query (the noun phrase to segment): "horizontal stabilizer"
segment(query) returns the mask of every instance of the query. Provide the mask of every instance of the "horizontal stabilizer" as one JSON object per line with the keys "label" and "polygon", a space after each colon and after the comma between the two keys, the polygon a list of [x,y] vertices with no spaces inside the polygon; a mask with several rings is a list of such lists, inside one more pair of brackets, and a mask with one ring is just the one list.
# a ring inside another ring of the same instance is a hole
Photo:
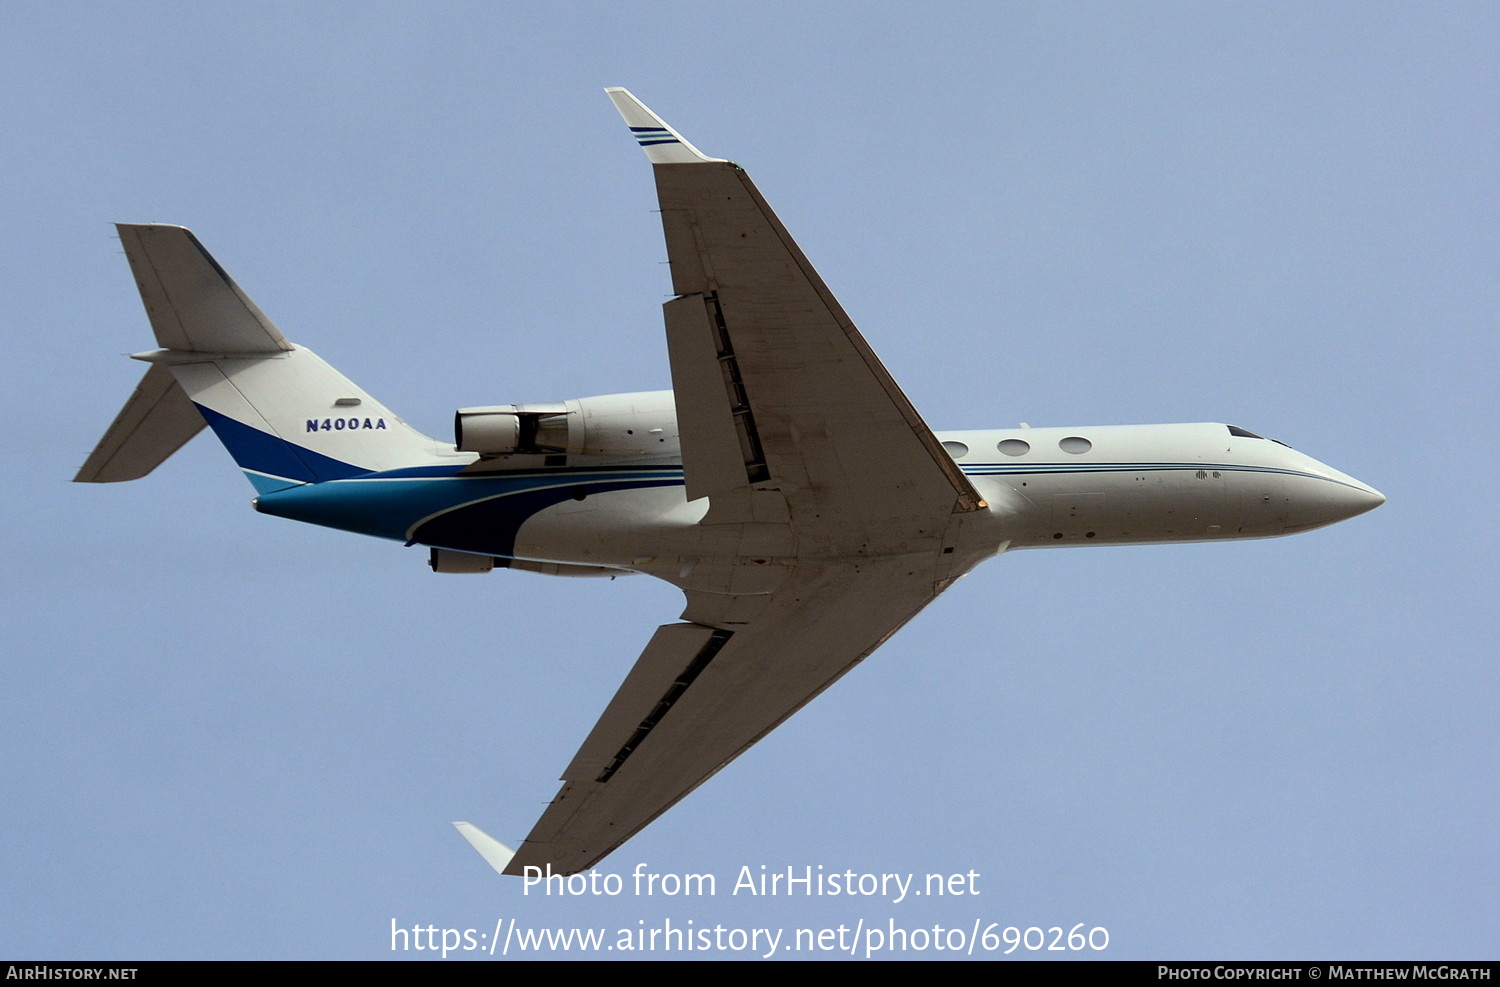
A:
{"label": "horizontal stabilizer", "polygon": [[114,482],[138,479],[148,474],[205,427],[205,421],[166,366],[152,365],[126,404],[75,477],[75,482]]}
{"label": "horizontal stabilizer", "polygon": [[499,873],[504,875],[505,869],[514,855],[514,851],[469,822],[453,822],[454,826],[484,859]]}
{"label": "horizontal stabilizer", "polygon": [[285,352],[293,348],[277,328],[208,253],[190,231],[177,225],[116,225],[154,333],[161,348],[202,353],[252,354]]}

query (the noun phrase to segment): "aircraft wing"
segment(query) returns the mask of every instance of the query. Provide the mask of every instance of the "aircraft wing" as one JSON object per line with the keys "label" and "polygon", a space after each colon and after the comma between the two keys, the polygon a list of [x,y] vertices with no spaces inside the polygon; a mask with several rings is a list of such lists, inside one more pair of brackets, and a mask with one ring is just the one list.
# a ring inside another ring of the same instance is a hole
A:
{"label": "aircraft wing", "polygon": [[660,626],[563,775],[564,785],[505,869],[506,874],[525,876],[525,867],[551,868],[553,873],[571,874],[589,868],[777,726],[879,646],[936,595],[933,570],[900,559],[799,568],[792,573],[755,620],[742,629],[726,630],[690,622]]}
{"label": "aircraft wing", "polygon": [[791,519],[801,555],[837,556],[906,550],[924,541],[955,512],[974,511],[982,499],[939,443],[740,166],[703,155],[624,89],[608,89],[609,94],[654,166],[675,298],[664,307],[688,498],[711,497],[707,523]]}
{"label": "aircraft wing", "polygon": [[954,554],[962,517],[985,504],[912,406],[740,167],[704,155],[622,89],[607,90],[654,166],[676,298],[664,307],[687,497],[708,499],[701,557],[659,574],[687,591],[686,622],[661,626],[565,772],[563,787],[504,871],[519,876],[530,866],[568,874],[591,866],[790,716],[887,639],[961,572]]}

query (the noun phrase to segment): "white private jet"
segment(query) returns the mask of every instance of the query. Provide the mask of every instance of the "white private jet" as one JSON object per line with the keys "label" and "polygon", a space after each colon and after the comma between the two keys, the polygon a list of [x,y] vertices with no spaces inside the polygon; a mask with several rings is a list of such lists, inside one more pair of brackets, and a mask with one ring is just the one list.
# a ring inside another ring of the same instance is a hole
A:
{"label": "white private jet", "polygon": [[562,775],[562,789],[515,853],[466,822],[459,830],[502,874],[573,873],[591,867],[850,670],[957,579],[988,557],[1019,548],[1236,539],[1301,532],[1367,512],[1385,501],[1378,491],[1276,441],[1221,423],[932,432],[739,166],[701,153],[624,89],[607,92],[654,167],[675,297],[664,308],[673,390],[458,410],[455,444],[424,436],[305,348],[290,343],[186,229],[167,225],[120,225],[119,232],[160,349],[134,355],[149,364],[142,382],[75,479],[104,483],[143,477],[208,423],[254,485],[257,511],[427,547],[437,572],[481,572],[502,567],[571,577],[648,573],[682,588],[687,600],[680,622],[660,626]]}

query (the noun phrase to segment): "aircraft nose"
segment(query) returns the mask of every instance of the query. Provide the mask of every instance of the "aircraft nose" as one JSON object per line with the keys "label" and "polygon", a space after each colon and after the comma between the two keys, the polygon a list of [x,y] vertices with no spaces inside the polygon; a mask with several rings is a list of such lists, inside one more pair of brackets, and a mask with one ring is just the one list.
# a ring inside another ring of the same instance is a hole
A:
{"label": "aircraft nose", "polygon": [[1360,483],[1356,486],[1338,485],[1330,499],[1335,510],[1338,514],[1337,520],[1343,520],[1365,513],[1378,507],[1386,502],[1384,495],[1365,484]]}
{"label": "aircraft nose", "polygon": [[1339,522],[1370,511],[1384,503],[1386,499],[1381,493],[1351,477],[1325,468],[1318,477],[1308,476],[1290,485],[1289,512],[1285,520],[1287,533],[1319,527]]}

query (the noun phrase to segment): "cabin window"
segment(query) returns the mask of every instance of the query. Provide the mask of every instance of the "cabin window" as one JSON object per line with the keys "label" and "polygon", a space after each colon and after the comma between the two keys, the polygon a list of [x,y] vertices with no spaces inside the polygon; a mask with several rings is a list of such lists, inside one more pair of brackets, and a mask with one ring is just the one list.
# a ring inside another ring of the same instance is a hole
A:
{"label": "cabin window", "polygon": [[964,442],[952,440],[942,442],[943,448],[955,459],[961,459],[969,453],[969,448]]}
{"label": "cabin window", "polygon": [[1017,457],[1024,455],[1030,451],[1030,444],[1021,439],[1009,438],[1000,441],[997,445],[998,451],[1008,456]]}
{"label": "cabin window", "polygon": [[1088,452],[1092,447],[1091,441],[1081,436],[1069,436],[1059,440],[1059,447],[1065,452],[1072,454],[1082,454]]}

